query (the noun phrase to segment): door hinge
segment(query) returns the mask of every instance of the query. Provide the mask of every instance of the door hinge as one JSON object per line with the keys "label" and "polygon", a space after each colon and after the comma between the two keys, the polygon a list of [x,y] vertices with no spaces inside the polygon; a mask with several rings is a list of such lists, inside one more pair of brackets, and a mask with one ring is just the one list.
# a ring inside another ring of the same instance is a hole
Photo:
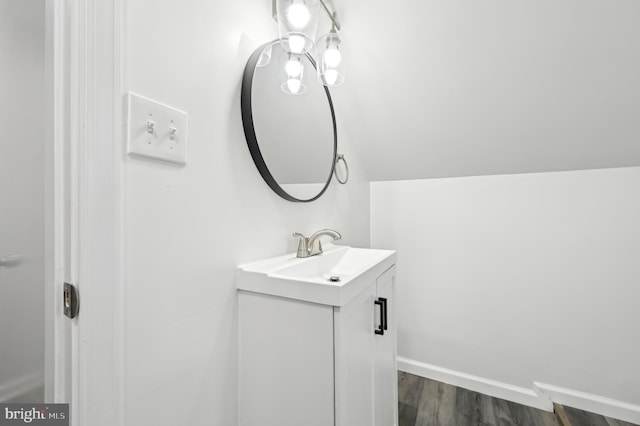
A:
{"label": "door hinge", "polygon": [[77,289],[74,285],[64,282],[63,303],[64,315],[70,318],[74,318],[78,315],[79,309],[79,301]]}

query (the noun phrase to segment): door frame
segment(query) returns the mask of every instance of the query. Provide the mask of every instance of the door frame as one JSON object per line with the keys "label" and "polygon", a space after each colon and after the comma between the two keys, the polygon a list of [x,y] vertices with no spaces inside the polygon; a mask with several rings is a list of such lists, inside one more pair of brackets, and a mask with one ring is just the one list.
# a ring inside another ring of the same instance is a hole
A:
{"label": "door frame", "polygon": [[[47,355],[47,396],[55,402],[69,402],[72,426],[124,426],[124,316],[125,312],[122,270],[122,172],[123,140],[122,119],[123,113],[122,80],[122,22],[123,0],[47,0],[47,113],[48,185],[48,255],[47,318],[54,318],[47,332],[51,350]],[[79,291],[80,309],[77,319],[67,319],[62,312],[62,288],[64,280],[73,283]]]}

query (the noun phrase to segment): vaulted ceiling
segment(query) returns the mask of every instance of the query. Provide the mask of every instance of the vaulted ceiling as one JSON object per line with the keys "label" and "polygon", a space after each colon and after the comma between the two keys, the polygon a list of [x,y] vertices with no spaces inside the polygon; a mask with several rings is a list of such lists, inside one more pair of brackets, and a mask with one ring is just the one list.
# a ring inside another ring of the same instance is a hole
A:
{"label": "vaulted ceiling", "polygon": [[538,0],[532,1],[492,0],[339,0],[335,2],[341,18],[347,83],[333,91],[341,128],[341,144],[352,144],[362,156],[371,181],[569,170],[640,165],[640,3],[636,0]]}

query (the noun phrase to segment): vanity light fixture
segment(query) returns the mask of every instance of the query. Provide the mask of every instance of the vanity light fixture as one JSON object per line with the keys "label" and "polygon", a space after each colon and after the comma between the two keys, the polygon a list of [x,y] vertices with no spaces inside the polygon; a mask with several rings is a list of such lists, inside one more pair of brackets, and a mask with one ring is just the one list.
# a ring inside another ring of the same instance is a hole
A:
{"label": "vanity light fixture", "polygon": [[300,78],[290,77],[281,87],[284,92],[291,95],[300,95],[306,92],[306,87],[302,83]]}
{"label": "vanity light fixture", "polygon": [[303,54],[312,50],[314,43],[317,29],[318,17],[319,0],[274,0],[276,5],[276,13],[280,40],[285,51],[296,54]]}
{"label": "vanity light fixture", "polygon": [[338,33],[340,29],[340,23],[335,12],[331,12],[324,0],[273,0],[273,15],[278,24],[281,46],[290,54],[290,58],[285,67],[288,78],[281,88],[288,94],[302,94],[305,90],[302,80],[303,68],[299,55],[310,54],[314,44],[318,21],[318,10],[321,6],[331,20],[331,28],[330,32],[320,37],[315,43],[316,69],[319,82],[325,86],[333,87],[341,85],[344,81],[344,73],[342,63],[342,55],[340,49],[341,39]]}
{"label": "vanity light fixture", "polygon": [[301,64],[299,55],[290,54],[287,62],[285,66],[285,71],[289,77],[297,77],[301,75],[303,71],[303,65]]}
{"label": "vanity light fixture", "polygon": [[287,75],[287,80],[281,87],[284,92],[291,95],[300,95],[306,92],[306,88],[302,82],[303,72],[304,74],[304,68],[300,60],[300,55],[296,54],[290,53],[289,58],[285,66],[285,70]]}
{"label": "vanity light fixture", "polygon": [[326,86],[334,87],[341,85],[344,81],[344,73],[342,69],[342,56],[340,50],[341,39],[337,32],[335,25],[336,20],[333,20],[333,25],[331,31],[319,38],[316,44],[317,64],[317,73],[320,83]]}

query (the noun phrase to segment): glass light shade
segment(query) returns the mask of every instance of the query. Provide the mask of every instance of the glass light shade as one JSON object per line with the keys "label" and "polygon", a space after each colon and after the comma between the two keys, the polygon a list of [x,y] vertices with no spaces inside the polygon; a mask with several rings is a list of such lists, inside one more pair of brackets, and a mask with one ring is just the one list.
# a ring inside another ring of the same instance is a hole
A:
{"label": "glass light shade", "polygon": [[289,59],[285,66],[285,71],[289,77],[301,77],[303,70],[303,66],[300,60],[300,55],[290,54]]}
{"label": "glass light shade", "polygon": [[262,67],[266,66],[270,63],[272,54],[272,45],[268,45],[262,52],[260,56],[256,65],[256,67]]}
{"label": "glass light shade", "polygon": [[317,73],[319,82],[326,86],[335,87],[344,83],[344,74],[342,56],[340,49],[341,40],[339,35],[334,31],[320,37],[316,43]]}
{"label": "glass light shade", "polygon": [[286,82],[281,85],[282,90],[286,93],[290,95],[303,95],[306,91],[306,86],[302,82],[300,78],[293,77],[289,77]]}
{"label": "glass light shade", "polygon": [[300,55],[296,55],[292,53],[289,53],[289,57],[284,65],[284,70],[285,82],[281,84],[282,91],[289,95],[301,95],[308,90],[302,81],[304,75],[304,66],[300,60]]}
{"label": "glass light shade", "polygon": [[278,26],[280,39],[283,47],[287,52],[298,54],[306,53],[312,50],[317,30],[319,11],[319,4],[318,0],[277,0],[276,5]]}
{"label": "glass light shade", "polygon": [[300,95],[306,92],[306,87],[302,82],[304,75],[304,67],[300,59],[300,55],[290,54],[284,68],[286,81],[281,85],[281,89],[286,93],[292,95]]}

